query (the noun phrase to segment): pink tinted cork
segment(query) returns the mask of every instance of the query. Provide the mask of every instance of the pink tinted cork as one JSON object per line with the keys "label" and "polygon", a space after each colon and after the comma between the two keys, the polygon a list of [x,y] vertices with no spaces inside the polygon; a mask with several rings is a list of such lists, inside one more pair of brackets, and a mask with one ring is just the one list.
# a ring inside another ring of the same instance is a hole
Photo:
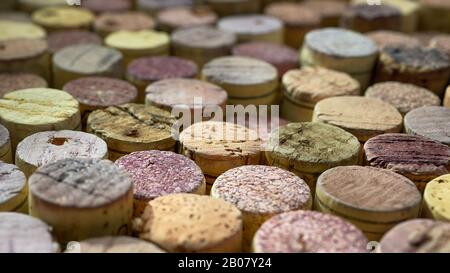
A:
{"label": "pink tinted cork", "polygon": [[100,14],[98,13],[113,12],[123,12],[131,9],[132,7],[132,1],[126,0],[82,0],[82,7],[83,7],[90,10],[95,13]]}
{"label": "pink tinted cork", "polygon": [[33,88],[40,88],[40,87],[44,88],[48,86],[46,80],[39,76],[34,74],[24,73],[6,73],[4,74],[0,74],[0,97],[2,97],[8,93],[18,90]]}
{"label": "pink tinted cork", "polygon": [[62,49],[66,47],[81,44],[91,44],[102,45],[102,39],[96,34],[92,32],[80,30],[69,30],[67,31],[59,31],[50,33],[47,39],[49,50],[49,52],[53,54]]}
{"label": "pink tinted cork", "polygon": [[146,57],[137,59],[130,63],[128,67],[128,75],[138,80],[151,81],[156,81],[164,79],[173,78],[193,78],[197,75],[198,71],[197,65],[193,62],[185,59],[174,57]]}

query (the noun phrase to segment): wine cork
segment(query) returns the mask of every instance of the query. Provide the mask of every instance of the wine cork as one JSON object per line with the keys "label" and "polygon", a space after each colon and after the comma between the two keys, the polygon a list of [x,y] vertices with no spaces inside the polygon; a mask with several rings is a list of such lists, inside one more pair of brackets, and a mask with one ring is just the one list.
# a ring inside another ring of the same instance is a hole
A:
{"label": "wine cork", "polygon": [[361,253],[366,252],[367,239],[359,229],[350,223],[332,215],[325,214],[311,211],[295,211],[281,214],[275,216],[263,224],[257,232],[253,241],[253,252],[260,253]]}
{"label": "wine cork", "polygon": [[47,50],[47,43],[41,39],[14,39],[10,40],[0,41],[0,73],[9,73],[22,72],[35,74],[42,77],[46,80],[49,80],[50,76],[49,57]]}
{"label": "wine cork", "polygon": [[43,27],[48,31],[64,30],[75,29],[83,29],[88,30],[93,22],[95,17],[90,11],[82,8],[77,7],[63,6],[58,7],[50,7],[39,9],[32,13],[32,18],[33,22]]}
{"label": "wine cork", "polygon": [[76,45],[67,47],[59,51],[53,55],[53,74],[54,86],[57,88],[62,88],[66,83],[79,78],[89,76],[106,76],[118,78],[122,77],[123,72],[122,68],[123,56],[119,51],[111,48],[90,44],[86,44],[84,45]]}
{"label": "wine cork", "polygon": [[317,182],[316,194],[314,206],[316,210],[338,216],[352,223],[363,231],[369,240],[378,240],[392,227],[401,222],[418,217],[421,205],[421,195],[413,182],[407,178],[391,171],[377,168],[354,166],[345,166],[343,167],[337,167],[327,171],[320,176]]}
{"label": "wine cork", "polygon": [[207,196],[203,196],[192,194],[173,194],[158,198],[148,203],[148,206],[139,220],[138,230],[139,238],[153,242],[164,248],[169,252],[179,252],[224,253],[231,252],[235,253],[241,251],[242,231],[242,213],[234,206],[224,201]]}
{"label": "wine cork", "polygon": [[9,212],[28,213],[28,204],[27,200],[28,192],[28,187],[25,175],[17,166],[10,164],[0,162],[0,169],[1,173],[0,182],[0,212]]}
{"label": "wine cork", "polygon": [[450,35],[437,35],[431,39],[428,45],[428,46],[432,48],[436,48],[442,51],[444,51],[450,58]]}
{"label": "wine cork", "polygon": [[4,126],[0,124],[0,161],[7,163],[11,163],[15,162],[13,161],[10,136],[8,129],[4,127]]}
{"label": "wine cork", "polygon": [[55,54],[58,51],[69,46],[90,44],[101,45],[102,41],[100,37],[94,33],[88,31],[82,30],[66,30],[64,31],[58,31],[50,33],[47,39],[49,49],[48,49],[51,54]]}
{"label": "wine cork", "polygon": [[450,109],[445,107],[433,106],[424,107],[418,108],[408,113],[405,117],[405,131],[410,134],[418,135],[433,139],[447,145],[450,145]]}
{"label": "wine cork", "polygon": [[410,35],[399,32],[386,30],[379,30],[371,32],[367,33],[367,35],[377,46],[381,50],[386,47],[393,46],[398,46],[415,47],[421,45],[420,41],[416,38]]}
{"label": "wine cork", "polygon": [[135,152],[120,158],[115,163],[130,174],[133,180],[134,196],[134,216],[141,216],[148,202],[161,196],[177,193],[189,193],[205,195],[206,182],[203,174],[200,168],[191,160],[173,152],[152,150],[154,151],[147,151]]}
{"label": "wine cork", "polygon": [[151,15],[156,15],[158,11],[168,8],[178,6],[189,6],[193,5],[194,0],[136,0],[136,5],[137,9],[145,12],[150,14]]}
{"label": "wine cork", "polygon": [[48,86],[46,80],[39,76],[34,74],[26,73],[22,73],[6,73],[0,74],[0,97],[2,97],[8,93],[18,90],[32,88],[45,88]]}
{"label": "wine cork", "polygon": [[200,67],[215,58],[227,55],[230,55],[231,47],[235,44],[237,39],[235,34],[224,31],[208,26],[202,26],[198,27],[193,27],[185,29],[180,29],[173,32],[171,38],[173,53],[176,56],[188,59],[193,61]]}
{"label": "wine cork", "polygon": [[423,216],[434,219],[440,221],[450,222],[450,218],[448,197],[449,193],[450,185],[450,177],[448,170],[446,174],[436,178],[428,183],[425,189],[424,194],[424,203]]}
{"label": "wine cork", "polygon": [[421,41],[422,46],[428,46],[430,42],[434,37],[444,34],[444,33],[436,31],[417,31],[412,34],[415,38],[419,39],[420,43]]}
{"label": "wine cork", "polygon": [[0,10],[0,20],[14,21],[17,22],[30,23],[32,22],[31,17],[30,15],[24,12],[18,11],[12,10],[14,11],[8,10],[9,11],[4,11]]}
{"label": "wine cork", "polygon": [[132,103],[118,106],[111,106],[102,110],[96,110],[89,115],[87,122],[87,132],[95,134],[106,141],[109,151],[109,157],[113,161],[124,155],[137,151],[150,150],[175,150],[175,141],[170,133],[175,120],[168,112],[152,106],[146,106]]}
{"label": "wine cork", "polygon": [[40,220],[29,216],[18,213],[6,212],[0,214],[0,253],[56,253],[60,251],[59,245],[53,240],[51,233],[51,228],[47,224]]}
{"label": "wine cork", "polygon": [[284,36],[283,23],[278,19],[274,17],[263,15],[237,15],[225,17],[219,20],[217,26],[221,30],[233,33],[237,36],[239,42],[258,41],[275,42],[273,43],[283,44]]}
{"label": "wine cork", "polygon": [[29,199],[30,207],[30,215],[38,218],[46,222],[53,227],[53,234],[61,244],[95,237],[113,235],[127,235],[131,233],[131,224],[133,209],[132,181],[128,174],[113,163],[107,160],[77,159],[65,159],[39,167],[35,173],[29,178],[30,195]]}
{"label": "wine cork", "polygon": [[320,0],[309,0],[302,2],[302,5],[320,15],[320,27],[338,27],[340,19],[344,13],[347,8],[348,4],[344,1]]}
{"label": "wine cork", "polygon": [[57,6],[63,6],[67,5],[67,1],[65,0],[17,0],[20,10],[30,13],[43,8]]}
{"label": "wine cork", "polygon": [[280,167],[293,172],[306,181],[312,193],[314,193],[316,181],[317,177],[323,172],[333,167],[345,165],[357,165],[360,157],[360,144],[356,137],[335,126],[319,123],[304,122],[306,123],[290,123],[273,131],[267,143],[265,153],[268,165]]}
{"label": "wine cork", "polygon": [[213,186],[211,192],[211,196],[228,202],[234,205],[242,212],[243,218],[243,251],[247,252],[251,251],[251,246],[254,235],[260,226],[267,220],[273,216],[281,213],[296,210],[309,210],[312,206],[312,199],[308,185],[301,179],[294,174],[279,168],[259,165],[260,166],[244,166],[229,170],[218,177]]}
{"label": "wine cork", "polygon": [[52,131],[40,132],[29,136],[18,144],[15,157],[15,163],[25,174],[28,178],[38,167],[68,158],[103,159],[108,158],[108,151],[106,143],[101,139],[94,135],[76,131],[64,130],[60,131]]}
{"label": "wine cork", "polygon": [[211,25],[211,26],[215,24],[218,18],[216,13],[211,10],[208,6],[196,6],[194,7],[174,7],[168,8],[158,12],[156,19],[158,24],[159,29],[163,30],[169,33],[176,29]]}
{"label": "wine cork", "polygon": [[368,38],[358,33],[351,31],[338,28],[323,28],[325,29],[316,30],[309,32],[305,37],[305,41],[300,53],[300,61],[302,66],[320,66],[342,72],[346,72],[359,81],[362,91],[369,85],[378,55],[378,51],[376,45]]}
{"label": "wine cork", "polygon": [[126,76],[127,80],[136,86],[138,90],[138,102],[145,102],[145,94],[147,86],[154,82],[165,79],[178,78],[195,78],[198,73],[198,66],[193,62],[185,59],[174,57],[154,56],[156,57],[146,57],[137,59],[130,63],[128,67]]}
{"label": "wine cork", "polygon": [[15,39],[44,39],[47,35],[45,30],[39,26],[34,24],[30,22],[20,22],[4,19],[0,19],[0,41],[3,41]]}
{"label": "wine cork", "polygon": [[109,236],[103,237],[89,239],[81,241],[77,246],[66,250],[65,253],[165,253],[165,251],[155,244],[131,237],[125,236],[118,236],[116,237]]}
{"label": "wine cork", "polygon": [[320,26],[320,15],[314,11],[300,4],[296,3],[284,2],[279,3],[274,3],[270,5],[265,9],[264,13],[270,16],[276,17],[282,21],[284,25],[284,43],[293,48],[298,48],[302,45],[305,34],[309,31]]}
{"label": "wine cork", "polygon": [[383,253],[447,253],[450,251],[449,247],[450,243],[448,237],[450,233],[450,224],[448,223],[434,221],[427,219],[416,219],[407,221],[396,226],[387,233],[385,235],[380,242],[378,252]]}
{"label": "wine cork", "polygon": [[398,8],[388,5],[383,4],[379,5],[369,5],[366,3],[362,4],[358,4],[352,5],[346,10],[341,18],[340,26],[344,28],[363,33],[378,30],[391,30],[400,31],[401,27],[401,12]]}
{"label": "wine cork", "polygon": [[450,32],[450,3],[445,0],[418,0],[421,6],[420,13],[420,21],[419,28],[422,30],[429,30],[446,32]]}
{"label": "wine cork", "polygon": [[249,116],[245,118],[245,124],[238,123],[239,125],[243,125],[250,129],[251,129],[257,132],[259,137],[263,143],[263,146],[268,141],[272,132],[279,128],[288,125],[289,121],[278,117],[272,116],[267,116],[265,119],[261,114],[258,116]]}
{"label": "wine cork", "polygon": [[3,99],[0,99],[0,121],[9,131],[11,136],[12,151],[14,155],[18,143],[28,136],[38,132],[53,130],[80,130],[80,115],[78,102],[72,96],[65,92],[53,89],[43,88],[36,89],[27,89],[15,91],[5,95]]}
{"label": "wine cork", "polygon": [[449,107],[450,109],[450,86],[448,87],[447,88],[445,93],[443,105],[446,107]]}
{"label": "wine cork", "polygon": [[94,29],[100,36],[105,37],[114,32],[123,30],[132,31],[139,31],[153,29],[156,23],[151,17],[142,12],[134,11],[127,11],[129,12],[113,13],[105,13],[97,16],[94,22]]}
{"label": "wine cork", "polygon": [[259,12],[260,6],[260,1],[256,0],[204,0],[204,3],[211,7],[212,9],[222,17],[225,16],[240,14],[254,14]]}
{"label": "wine cork", "polygon": [[392,81],[396,81],[410,83],[429,89],[439,96],[442,95],[450,77],[450,58],[443,52],[437,49],[432,49],[421,47],[409,47],[395,46],[384,48],[381,52],[374,79],[375,82]]}
{"label": "wine cork", "polygon": [[0,11],[2,10],[6,10],[13,9],[16,3],[15,4],[15,0],[5,0],[0,3]]}
{"label": "wine cork", "polygon": [[116,13],[120,13],[125,12],[131,9],[132,7],[132,1],[126,0],[89,0],[87,1],[82,1],[81,6],[86,9],[87,9],[96,14],[109,13],[107,12]]}
{"label": "wine cork", "polygon": [[385,133],[399,133],[402,129],[402,116],[395,107],[378,99],[365,97],[349,96],[342,96],[338,97],[334,97],[323,100],[317,103],[314,109],[313,117],[313,121],[322,122],[340,127],[345,130],[356,136],[360,142],[364,142],[373,137]]}
{"label": "wine cork", "polygon": [[298,58],[298,52],[290,47],[273,43],[265,42],[249,42],[234,46],[231,53],[235,56],[244,56],[262,60],[268,62],[278,69],[278,74],[280,77],[285,74],[289,70],[294,69],[299,67]]}
{"label": "wine cork", "polygon": [[308,122],[312,120],[314,106],[320,101],[326,98],[338,96],[349,96],[354,95],[356,96],[360,94],[360,83],[345,73],[335,71],[323,68],[304,67],[306,68],[292,70],[283,75],[282,82],[284,89],[284,100],[281,107],[281,115],[288,120],[299,122]]}

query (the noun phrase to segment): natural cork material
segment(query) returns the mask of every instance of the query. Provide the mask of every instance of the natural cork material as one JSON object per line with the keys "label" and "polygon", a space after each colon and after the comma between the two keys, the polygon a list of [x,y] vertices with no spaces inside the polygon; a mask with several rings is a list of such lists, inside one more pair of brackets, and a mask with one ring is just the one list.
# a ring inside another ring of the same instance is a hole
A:
{"label": "natural cork material", "polygon": [[28,211],[27,199],[28,195],[28,187],[24,173],[18,168],[14,165],[0,162],[0,171],[1,175],[0,180],[0,212],[16,212],[27,213]]}
{"label": "natural cork material", "polygon": [[365,3],[363,4],[358,4],[352,5],[346,10],[341,18],[340,25],[345,28],[360,32],[367,32],[380,29],[389,30],[401,30],[402,16],[401,11],[397,8],[393,6],[381,4],[382,5],[369,5]]}
{"label": "natural cork material", "polygon": [[193,7],[174,7],[163,10],[158,13],[156,17],[157,22],[160,29],[170,32],[176,29],[185,28],[198,27],[196,26],[214,25],[218,18],[217,14],[213,11],[207,6],[195,6]]}
{"label": "natural cork material", "polygon": [[48,86],[46,80],[39,76],[34,74],[28,73],[23,73],[19,72],[17,73],[8,73],[0,74],[0,96],[1,98],[8,93],[19,90],[33,88],[47,88]]}
{"label": "natural cork material", "polygon": [[391,46],[400,46],[415,47],[421,45],[420,40],[412,36],[401,32],[385,30],[380,30],[367,33],[368,37],[373,40],[380,50],[381,49]]}
{"label": "natural cork material", "polygon": [[422,107],[414,110],[408,113],[405,117],[405,129],[407,133],[418,135],[433,139],[447,145],[450,145],[450,108],[446,107],[434,106],[430,106],[426,107]]}
{"label": "natural cork material", "polygon": [[104,237],[89,239],[79,242],[79,246],[72,249],[67,249],[64,253],[164,253],[166,252],[156,245],[155,244],[131,237],[123,236],[112,237],[108,236],[109,237]]}
{"label": "natural cork material", "polygon": [[436,178],[427,184],[424,194],[424,201],[423,216],[434,219],[438,221],[450,222],[450,204],[449,200],[450,194],[450,175],[447,174]]}
{"label": "natural cork material", "polygon": [[114,13],[105,13],[98,15],[94,23],[94,29],[100,36],[105,37],[110,34],[114,32],[122,30],[135,31],[139,31],[149,29],[153,29],[156,24],[153,18],[142,12],[136,11],[126,11],[128,12]]}
{"label": "natural cork material", "polygon": [[53,32],[49,34],[47,40],[50,54],[54,54],[58,51],[66,47],[75,45],[90,44],[101,45],[102,41],[100,37],[96,34],[89,31],[83,30],[66,30],[64,31],[59,31]]}
{"label": "natural cork material", "polygon": [[14,162],[12,154],[11,141],[9,132],[7,128],[6,128],[2,125],[0,125],[0,160],[6,163],[12,163]]}
{"label": "natural cork material", "polygon": [[2,18],[0,21],[0,41],[10,40],[15,39],[44,39],[46,36],[46,31],[41,27],[30,22],[19,22],[6,19]]}
{"label": "natural cork material", "polygon": [[49,7],[43,8],[33,12],[32,17],[33,22],[41,26],[50,31],[72,29],[84,29],[88,30],[94,20],[94,14],[88,10],[83,8],[78,7],[60,6],[56,6],[54,7]]}

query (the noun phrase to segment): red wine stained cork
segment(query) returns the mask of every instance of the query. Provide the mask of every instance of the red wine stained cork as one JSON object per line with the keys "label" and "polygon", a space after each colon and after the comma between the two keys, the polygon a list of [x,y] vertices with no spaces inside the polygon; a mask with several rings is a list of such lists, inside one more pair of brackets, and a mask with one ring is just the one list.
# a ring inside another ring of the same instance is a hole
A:
{"label": "red wine stained cork", "polygon": [[260,165],[258,166],[244,166],[229,170],[218,177],[213,186],[211,192],[211,196],[229,202],[242,211],[244,224],[243,239],[243,251],[247,252],[251,251],[251,246],[254,235],[260,226],[267,220],[273,216],[281,213],[296,210],[309,210],[312,206],[312,200],[310,191],[308,186],[304,181],[294,174],[280,168]]}
{"label": "red wine stained cork", "polygon": [[131,225],[133,210],[133,194],[131,177],[112,162],[107,160],[69,159],[65,159],[40,167],[29,179],[30,194],[29,198],[30,208],[30,215],[39,218],[53,227],[53,234],[61,244],[65,244],[71,241],[77,241],[94,237],[114,235],[127,235],[131,233]]}
{"label": "red wine stained cork", "polygon": [[106,13],[99,15],[96,19],[94,23],[94,29],[100,36],[105,37],[110,34],[114,32],[122,30],[135,31],[139,31],[149,29],[153,29],[155,26],[155,21],[149,16],[142,12],[132,11],[116,13]]}
{"label": "red wine stained cork", "polygon": [[160,247],[152,243],[146,241],[131,237],[125,236],[108,236],[106,237],[93,238],[81,241],[78,245],[73,245],[64,252],[66,253],[166,253]]}
{"label": "red wine stained cork", "polygon": [[396,226],[387,233],[385,235],[380,242],[378,248],[378,252],[383,253],[447,253],[450,251],[449,247],[450,243],[449,239],[450,233],[450,223],[434,221],[427,219],[417,219],[413,220],[407,221]]}
{"label": "red wine stained cork", "polygon": [[47,52],[47,43],[41,39],[14,39],[10,40],[0,41],[0,73],[7,73],[22,72],[35,74],[42,77],[48,81],[50,78],[49,56]]}
{"label": "red wine stained cork", "polygon": [[214,25],[218,18],[216,13],[212,11],[209,7],[205,6],[196,6],[194,7],[174,7],[165,9],[159,12],[156,17],[157,22],[160,29],[167,32],[171,32],[176,29],[181,28],[185,28],[201,26]]}
{"label": "red wine stained cork", "polygon": [[408,113],[405,117],[405,131],[410,134],[418,135],[433,139],[447,145],[450,145],[450,108],[445,107],[433,106],[424,107],[418,108]]}
{"label": "red wine stained cork", "polygon": [[450,3],[445,0],[419,0],[420,6],[421,4],[420,14],[419,29],[424,30],[429,30],[446,32],[450,32]]}
{"label": "red wine stained cork", "polygon": [[2,161],[6,163],[12,163],[14,162],[12,154],[11,144],[10,135],[8,129],[6,128],[2,125],[0,125],[0,161]]}
{"label": "red wine stained cork", "polygon": [[28,213],[28,204],[27,200],[28,194],[28,187],[26,178],[24,174],[17,166],[10,164],[5,163],[0,161],[0,170],[1,174],[0,181],[0,212],[11,212]]}
{"label": "red wine stained cork", "polygon": [[132,1],[126,0],[82,0],[80,5],[84,8],[89,10],[97,14],[108,13],[106,12],[122,13],[127,11],[131,9],[132,7]]}
{"label": "red wine stained cork", "polygon": [[5,95],[3,99],[0,99],[0,123],[6,127],[9,131],[11,136],[12,151],[14,155],[18,143],[28,136],[38,132],[53,130],[81,130],[79,106],[78,102],[69,94],[59,90],[44,88],[37,88],[35,89],[27,89],[15,91]]}
{"label": "red wine stained cork", "polygon": [[47,7],[58,6],[63,6],[67,5],[67,0],[17,0],[20,11],[21,10],[25,12],[30,13],[36,10]]}
{"label": "red wine stained cork", "polygon": [[446,174],[450,172],[450,147],[433,140],[424,137],[405,134],[383,134],[370,139],[364,144],[365,160],[365,164],[369,166],[390,170],[400,174],[408,178],[415,183],[419,190],[423,192],[427,183],[437,177]]}
{"label": "red wine stained cork", "polygon": [[352,5],[348,8],[346,10],[341,18],[340,25],[344,28],[363,33],[376,30],[393,30],[400,31],[402,20],[401,10],[393,6],[383,4],[379,5],[369,5],[365,3],[361,4]]}
{"label": "red wine stained cork", "polygon": [[271,64],[277,68],[278,74],[280,77],[289,70],[294,69],[299,67],[298,56],[298,52],[290,47],[273,43],[265,42],[249,42],[244,44],[236,45],[232,50],[232,54],[236,56],[244,56],[262,60],[267,62]]}
{"label": "red wine stained cork", "polygon": [[275,17],[281,20],[285,26],[284,33],[284,43],[293,48],[298,48],[302,45],[305,34],[309,31],[320,26],[320,15],[314,11],[298,3],[280,2],[282,3],[274,3],[265,8],[265,14]]}
{"label": "red wine stained cork", "polygon": [[149,201],[161,196],[177,193],[191,193],[203,195],[205,192],[206,184],[204,176],[200,168],[191,160],[183,156],[173,152],[152,150],[148,151],[135,152],[120,158],[115,163],[130,174],[133,180],[134,196],[134,215],[139,216],[142,214]]}
{"label": "red wine stained cork", "polygon": [[31,23],[32,21],[30,15],[24,12],[16,11],[1,11],[0,9],[0,20],[14,21],[16,22]]}
{"label": "red wine stained cork", "polygon": [[198,67],[194,62],[184,59],[176,57],[171,57],[158,56],[154,57],[150,57],[140,58],[135,60],[128,65],[126,79],[138,88],[139,93],[138,96],[138,102],[144,102],[145,98],[145,88],[152,83],[160,80],[174,78],[195,78],[198,73]]}
{"label": "red wine stained cork", "polygon": [[136,0],[136,8],[141,11],[143,11],[150,14],[151,15],[156,15],[158,11],[162,10],[166,8],[180,6],[189,6],[193,5],[194,0]]}
{"label": "red wine stained cork", "polygon": [[10,40],[15,39],[44,39],[47,35],[45,30],[41,27],[37,25],[30,22],[20,22],[9,19],[0,19],[0,41]]}
{"label": "red wine stained cork", "polygon": [[209,6],[217,13],[222,17],[223,16],[233,15],[240,14],[255,14],[259,12],[260,8],[260,1],[256,0],[206,0],[202,1]]}
{"label": "red wine stained cork", "polygon": [[94,33],[88,31],[80,30],[68,30],[64,31],[59,31],[50,33],[47,39],[50,54],[54,54],[58,51],[69,46],[78,45],[90,44],[101,45],[102,41],[100,37]]}
{"label": "red wine stained cork", "polygon": [[393,47],[386,47],[381,52],[374,79],[375,82],[394,81],[410,83],[429,89],[438,95],[442,95],[447,85],[450,75],[450,58],[444,52],[437,49],[432,49],[421,47],[408,47],[397,46]]}
{"label": "red wine stained cork", "polygon": [[149,85],[146,90],[146,104],[155,106],[171,112],[174,110],[183,112],[183,110],[187,107],[191,114],[191,123],[195,122],[195,115],[196,111],[202,114],[199,121],[203,120],[207,120],[213,117],[203,117],[203,113],[211,113],[219,108],[224,112],[228,96],[225,90],[216,85],[193,79],[189,79],[173,78],[159,81]]}
{"label": "red wine stained cork", "polygon": [[393,46],[398,46],[415,47],[421,45],[420,41],[416,38],[410,35],[403,33],[394,31],[384,30],[377,30],[379,31],[374,31],[367,33],[367,36],[375,42],[379,49],[383,49],[384,47]]}
{"label": "red wine stained cork", "polygon": [[443,104],[445,107],[449,107],[450,109],[450,86],[448,87],[447,88],[444,96],[444,100]]}
{"label": "red wine stained cork", "polygon": [[328,98],[317,103],[314,109],[313,117],[313,121],[322,122],[340,127],[356,136],[360,142],[364,142],[373,137],[385,133],[399,133],[402,129],[402,116],[395,107],[378,99],[364,97],[350,96],[342,96],[336,97]]}
{"label": "red wine stained cork", "polygon": [[430,47],[439,49],[442,51],[444,51],[450,58],[450,35],[437,35],[431,39],[428,45]]}
{"label": "red wine stained cork", "polygon": [[107,144],[100,138],[94,135],[77,131],[63,130],[61,131],[49,131],[37,133],[29,136],[19,143],[16,150],[15,161],[16,165],[29,177],[38,167],[64,159],[69,158],[104,159],[108,158],[108,153]]}
{"label": "red wine stained cork", "polygon": [[169,150],[173,151],[175,148],[175,139],[172,138],[171,129],[176,120],[167,111],[151,106],[147,106],[132,103],[118,106],[111,106],[105,109],[92,112],[89,116],[87,122],[87,132],[95,134],[105,140],[108,145],[110,159],[115,160],[120,157],[136,151],[151,150]]}
{"label": "red wine stained cork", "polygon": [[60,251],[59,245],[52,239],[51,228],[47,224],[40,220],[23,214],[17,213],[5,212],[0,214],[0,253],[56,253]]}
{"label": "red wine stained cork", "polygon": [[88,44],[84,45],[76,45],[64,48],[53,55],[53,76],[54,86],[61,89],[64,85],[72,80],[88,76],[105,76],[118,78],[122,78],[123,71],[122,68],[123,55],[117,50],[110,48],[92,44]]}
{"label": "red wine stained cork", "polygon": [[45,88],[48,86],[46,80],[39,76],[34,74],[28,73],[22,73],[6,73],[0,74],[0,97],[2,97],[8,93],[18,90],[32,88]]}
{"label": "red wine stained cork", "polygon": [[350,166],[344,166],[331,169],[322,174],[317,181],[316,193],[314,206],[316,210],[338,216],[352,223],[362,230],[370,240],[379,240],[383,235],[387,231],[397,224],[404,221],[418,217],[420,212],[421,204],[421,195],[412,181],[405,177],[388,170],[370,167]]}
{"label": "red wine stained cork", "polygon": [[321,27],[336,27],[339,25],[339,21],[342,16],[349,5],[345,1],[323,0],[308,0],[304,2],[301,5],[319,14],[321,19],[320,24]]}
{"label": "red wine stained cork", "polygon": [[83,8],[67,6],[61,6],[57,7],[51,7],[43,8],[33,12],[32,17],[33,22],[43,27],[48,31],[64,30],[75,29],[83,29],[88,30],[91,26],[95,18],[95,16],[90,11]]}
{"label": "red wine stained cork", "polygon": [[449,208],[450,203],[448,201],[450,185],[450,174],[446,174],[438,177],[428,183],[425,189],[424,194],[424,202],[422,212],[422,216],[425,218],[429,218],[437,220],[437,221],[450,222],[450,213]]}
{"label": "red wine stained cork", "polygon": [[192,194],[173,194],[157,198],[150,202],[143,214],[136,222],[139,238],[155,243],[170,252],[185,253],[193,252],[210,253],[231,253],[241,252],[242,230],[242,214],[236,207],[229,203],[211,197]]}
{"label": "red wine stained cork", "polygon": [[236,15],[225,17],[219,20],[217,26],[221,30],[236,34],[239,42],[259,41],[275,42],[273,43],[283,44],[284,38],[283,21],[271,16],[261,15]]}
{"label": "red wine stained cork", "polygon": [[367,239],[359,229],[350,223],[332,215],[309,211],[295,211],[281,214],[275,216],[263,224],[257,232],[253,241],[253,252],[260,253],[362,253],[366,252]]}

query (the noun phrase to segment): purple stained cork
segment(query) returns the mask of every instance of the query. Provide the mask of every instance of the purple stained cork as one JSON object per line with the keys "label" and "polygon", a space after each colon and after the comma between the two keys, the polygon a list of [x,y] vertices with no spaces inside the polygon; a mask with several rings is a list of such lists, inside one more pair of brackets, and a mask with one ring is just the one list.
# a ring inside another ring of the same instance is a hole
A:
{"label": "purple stained cork", "polygon": [[65,31],[59,31],[50,33],[47,39],[48,44],[49,52],[53,54],[62,49],[66,47],[81,44],[91,44],[102,45],[102,39],[96,34],[92,32],[80,30],[67,30]]}
{"label": "purple stained cork", "polygon": [[164,79],[173,78],[193,78],[197,75],[198,71],[198,67],[194,62],[184,59],[176,57],[166,57],[158,56],[156,57],[146,57],[137,59],[130,63],[128,67],[128,75],[138,80],[149,81],[156,81]]}
{"label": "purple stained cork", "polygon": [[2,97],[8,93],[18,90],[24,89],[35,88],[40,88],[40,87],[44,88],[48,86],[46,80],[39,76],[34,74],[24,73],[5,73],[0,75],[0,97]]}
{"label": "purple stained cork", "polygon": [[254,251],[260,253],[358,253],[367,252],[367,240],[363,233],[353,225],[335,216],[311,211],[296,211],[280,214],[275,216],[263,224],[256,234],[253,243]]}
{"label": "purple stained cork", "polygon": [[82,0],[81,2],[81,6],[92,11],[93,12],[98,14],[108,12],[123,12],[131,9],[132,7],[132,1],[126,0]]}

